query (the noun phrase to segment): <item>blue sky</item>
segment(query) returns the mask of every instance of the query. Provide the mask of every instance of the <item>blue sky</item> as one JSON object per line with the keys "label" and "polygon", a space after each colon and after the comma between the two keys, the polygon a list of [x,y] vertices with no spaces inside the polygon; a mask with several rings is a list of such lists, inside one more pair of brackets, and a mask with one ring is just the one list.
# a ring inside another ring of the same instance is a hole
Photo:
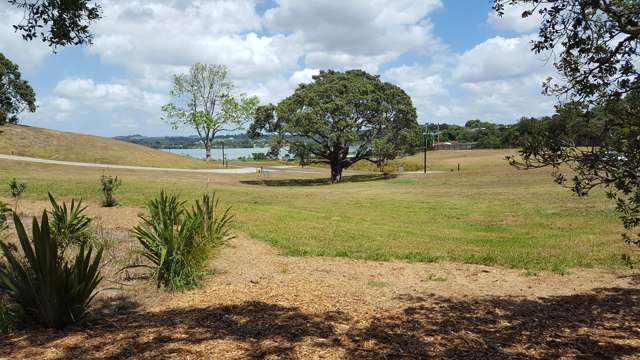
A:
{"label": "blue sky", "polygon": [[167,102],[172,74],[182,72],[195,62],[227,65],[238,91],[259,96],[263,102],[276,102],[290,94],[298,83],[308,81],[320,69],[362,68],[402,87],[411,95],[419,114],[419,122],[444,122],[461,124],[474,118],[503,123],[513,123],[523,116],[540,116],[552,112],[554,100],[540,95],[540,85],[545,78],[555,74],[549,61],[531,53],[529,43],[537,31],[535,18],[524,20],[519,16],[523,9],[511,9],[501,20],[491,13],[489,0],[329,0],[319,1],[281,0],[224,0],[218,1],[150,0],[123,1],[103,0],[104,18],[94,25],[95,39],[93,46],[64,48],[55,55],[39,41],[25,43],[9,26],[20,20],[20,13],[0,2],[0,16],[6,20],[0,31],[0,50],[21,67],[24,76],[36,89],[39,110],[34,114],[22,114],[23,124],[108,136],[132,134],[155,135],[192,134],[189,129],[173,130],[161,120],[160,106]]}

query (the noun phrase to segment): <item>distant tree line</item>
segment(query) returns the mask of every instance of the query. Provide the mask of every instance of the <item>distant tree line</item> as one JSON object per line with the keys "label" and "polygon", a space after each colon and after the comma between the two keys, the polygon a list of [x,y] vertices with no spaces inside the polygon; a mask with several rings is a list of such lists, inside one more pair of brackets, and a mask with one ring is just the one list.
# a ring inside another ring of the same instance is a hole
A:
{"label": "distant tree line", "polygon": [[578,102],[570,102],[556,108],[555,114],[538,118],[532,117],[523,117],[516,123],[507,125],[477,120],[468,120],[464,126],[447,124],[428,124],[429,145],[437,141],[448,142],[475,143],[475,148],[519,148],[528,143],[533,135],[543,131],[556,137],[572,137],[572,143],[576,146],[598,146],[606,110],[602,107],[597,107],[589,110]]}

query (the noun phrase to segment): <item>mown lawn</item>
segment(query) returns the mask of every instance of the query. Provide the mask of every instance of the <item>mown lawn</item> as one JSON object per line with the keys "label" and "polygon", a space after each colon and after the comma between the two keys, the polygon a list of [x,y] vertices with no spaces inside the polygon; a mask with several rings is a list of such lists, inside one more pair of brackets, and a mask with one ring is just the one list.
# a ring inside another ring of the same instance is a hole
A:
{"label": "mown lawn", "polygon": [[[421,173],[387,178],[379,176],[355,175],[339,185],[327,185],[319,174],[271,174],[268,178],[257,175],[221,175],[165,173],[113,170],[108,173],[121,177],[124,182],[117,195],[124,206],[139,206],[164,188],[179,193],[186,199],[194,199],[204,191],[217,191],[225,203],[231,205],[236,216],[236,229],[254,238],[266,241],[278,247],[286,255],[346,256],[360,259],[424,261],[447,260],[541,270],[563,271],[573,267],[623,267],[622,254],[631,254],[633,250],[620,239],[621,227],[611,204],[601,193],[582,200],[554,184],[547,170],[518,171],[509,167],[502,158],[511,151],[474,151],[446,152],[429,153],[429,164],[432,170],[444,171],[424,177]],[[62,197],[81,197],[97,203],[100,199],[98,178],[103,170],[0,161],[0,184],[6,184],[13,176],[28,183],[26,198],[45,200],[48,190]],[[0,196],[8,197],[7,186],[1,185]],[[422,161],[419,155],[402,161],[413,162]],[[463,171],[456,171],[459,162]]]}

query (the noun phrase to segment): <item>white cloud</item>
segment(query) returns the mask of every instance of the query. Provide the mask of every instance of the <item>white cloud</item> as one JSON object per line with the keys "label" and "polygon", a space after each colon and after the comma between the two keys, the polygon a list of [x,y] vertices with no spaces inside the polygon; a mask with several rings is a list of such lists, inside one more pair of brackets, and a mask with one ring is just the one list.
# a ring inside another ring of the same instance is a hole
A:
{"label": "white cloud", "polygon": [[531,5],[517,4],[519,5],[506,6],[504,14],[500,17],[495,11],[489,11],[486,22],[496,29],[506,31],[511,31],[521,33],[530,33],[538,29],[541,21],[541,15],[536,11],[524,18],[522,16],[523,12],[528,11],[532,9]]}
{"label": "white cloud", "polygon": [[462,124],[467,120],[475,118],[498,122],[512,122],[523,116],[539,116],[548,114],[553,111],[554,99],[541,95],[541,85],[546,78],[555,74],[552,64],[543,57],[537,56],[531,52],[529,44],[532,35],[511,38],[497,37],[486,40],[460,55],[442,56],[429,65],[398,66],[387,71],[384,76],[402,87],[413,97],[421,122],[450,122]]}
{"label": "white cloud", "polygon": [[431,12],[441,6],[440,0],[353,0],[349,1],[341,0],[313,1],[278,0],[277,6],[266,11],[264,18],[266,26],[273,31],[285,33],[304,49],[304,59],[307,66],[323,68],[331,67],[348,68],[362,68],[376,72],[380,65],[392,60],[406,51],[436,47],[439,42],[432,36],[432,25],[426,18]]}
{"label": "white cloud", "polygon": [[319,74],[320,69],[305,69],[294,72],[289,79],[289,83],[295,86],[299,84],[305,83],[309,83],[313,81],[312,77]]}
{"label": "white cloud", "polygon": [[105,83],[96,83],[93,79],[81,78],[69,78],[58,82],[51,95],[41,99],[38,104],[38,110],[36,114],[25,114],[24,118],[35,126],[52,127],[69,131],[75,131],[112,136],[133,132],[149,134],[166,134],[168,126],[162,122],[160,115],[160,106],[168,101],[167,95],[149,92],[127,83],[125,80]]}
{"label": "white cloud", "polygon": [[[104,17],[91,28],[96,34],[93,46],[86,48],[85,55],[95,55],[104,63],[122,72],[110,79],[108,72],[99,74],[93,79],[84,72],[65,71],[47,96],[39,94],[39,110],[36,116],[24,115],[35,124],[108,135],[129,133],[168,134],[170,128],[160,120],[160,106],[167,102],[173,74],[185,72],[195,62],[226,64],[239,92],[258,96],[263,102],[276,102],[292,93],[298,84],[307,82],[323,68],[341,69],[360,68],[373,73],[385,68],[383,79],[400,85],[412,98],[422,121],[463,123],[471,117],[504,122],[513,121],[523,115],[541,115],[551,112],[553,100],[540,95],[540,84],[545,77],[555,73],[544,57],[534,56],[530,50],[534,20],[520,20],[518,10],[509,9],[503,19],[487,18],[493,28],[524,33],[514,37],[493,37],[461,53],[454,53],[433,34],[432,12],[443,6],[441,0],[276,0],[273,7],[260,16],[256,10],[257,0],[135,0],[129,1],[103,0]],[[49,49],[38,42],[29,44],[11,32],[13,43],[5,43],[6,34],[0,31],[1,51],[9,52],[26,63],[36,64],[47,56]],[[6,3],[0,2],[0,14],[7,11]]]}
{"label": "white cloud", "polygon": [[470,100],[469,107],[476,113],[484,115],[485,119],[512,122],[523,116],[539,116],[546,115],[552,112],[555,101],[552,97],[545,96],[541,94],[541,86],[546,77],[541,74],[533,74],[522,77],[504,80],[499,80],[476,83],[467,83],[460,86],[468,91]]}
{"label": "white cloud", "polygon": [[518,77],[537,72],[544,71],[548,71],[550,64],[544,56],[537,56],[532,53],[530,42],[534,37],[530,35],[513,38],[495,37],[487,40],[462,54],[453,75],[462,82],[475,82]]}
{"label": "white cloud", "polygon": [[66,79],[59,82],[54,89],[54,93],[57,99],[62,99],[71,102],[75,105],[81,105],[88,106],[103,111],[113,111],[117,109],[131,109],[154,112],[167,101],[166,96],[145,91],[129,84],[109,83],[97,84],[91,79]]}
{"label": "white cloud", "polygon": [[402,66],[393,68],[386,72],[384,77],[395,83],[402,84],[403,89],[409,93],[413,98],[428,98],[436,96],[441,96],[448,95],[448,91],[445,85],[444,80],[441,74],[430,74],[428,70],[418,66]]}

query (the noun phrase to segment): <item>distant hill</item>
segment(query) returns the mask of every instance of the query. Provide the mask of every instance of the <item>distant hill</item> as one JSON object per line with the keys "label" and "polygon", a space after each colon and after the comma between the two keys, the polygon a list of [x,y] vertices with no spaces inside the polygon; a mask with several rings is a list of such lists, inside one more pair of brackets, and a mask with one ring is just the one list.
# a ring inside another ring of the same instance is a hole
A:
{"label": "distant hill", "polygon": [[[158,149],[186,149],[203,148],[202,144],[197,136],[176,136],[148,137],[136,134],[134,135],[120,136],[114,137],[114,139],[133,143]],[[234,134],[232,135],[224,135],[216,136],[214,142],[214,147],[219,147],[224,140],[225,147],[238,148],[244,148],[261,147],[265,146],[267,136],[264,139],[256,140],[249,139],[246,134]]]}
{"label": "distant hill", "polygon": [[108,164],[159,167],[193,168],[217,167],[216,163],[181,156],[139,145],[110,138],[59,131],[20,125],[5,125],[0,127],[0,153],[49,159]]}

